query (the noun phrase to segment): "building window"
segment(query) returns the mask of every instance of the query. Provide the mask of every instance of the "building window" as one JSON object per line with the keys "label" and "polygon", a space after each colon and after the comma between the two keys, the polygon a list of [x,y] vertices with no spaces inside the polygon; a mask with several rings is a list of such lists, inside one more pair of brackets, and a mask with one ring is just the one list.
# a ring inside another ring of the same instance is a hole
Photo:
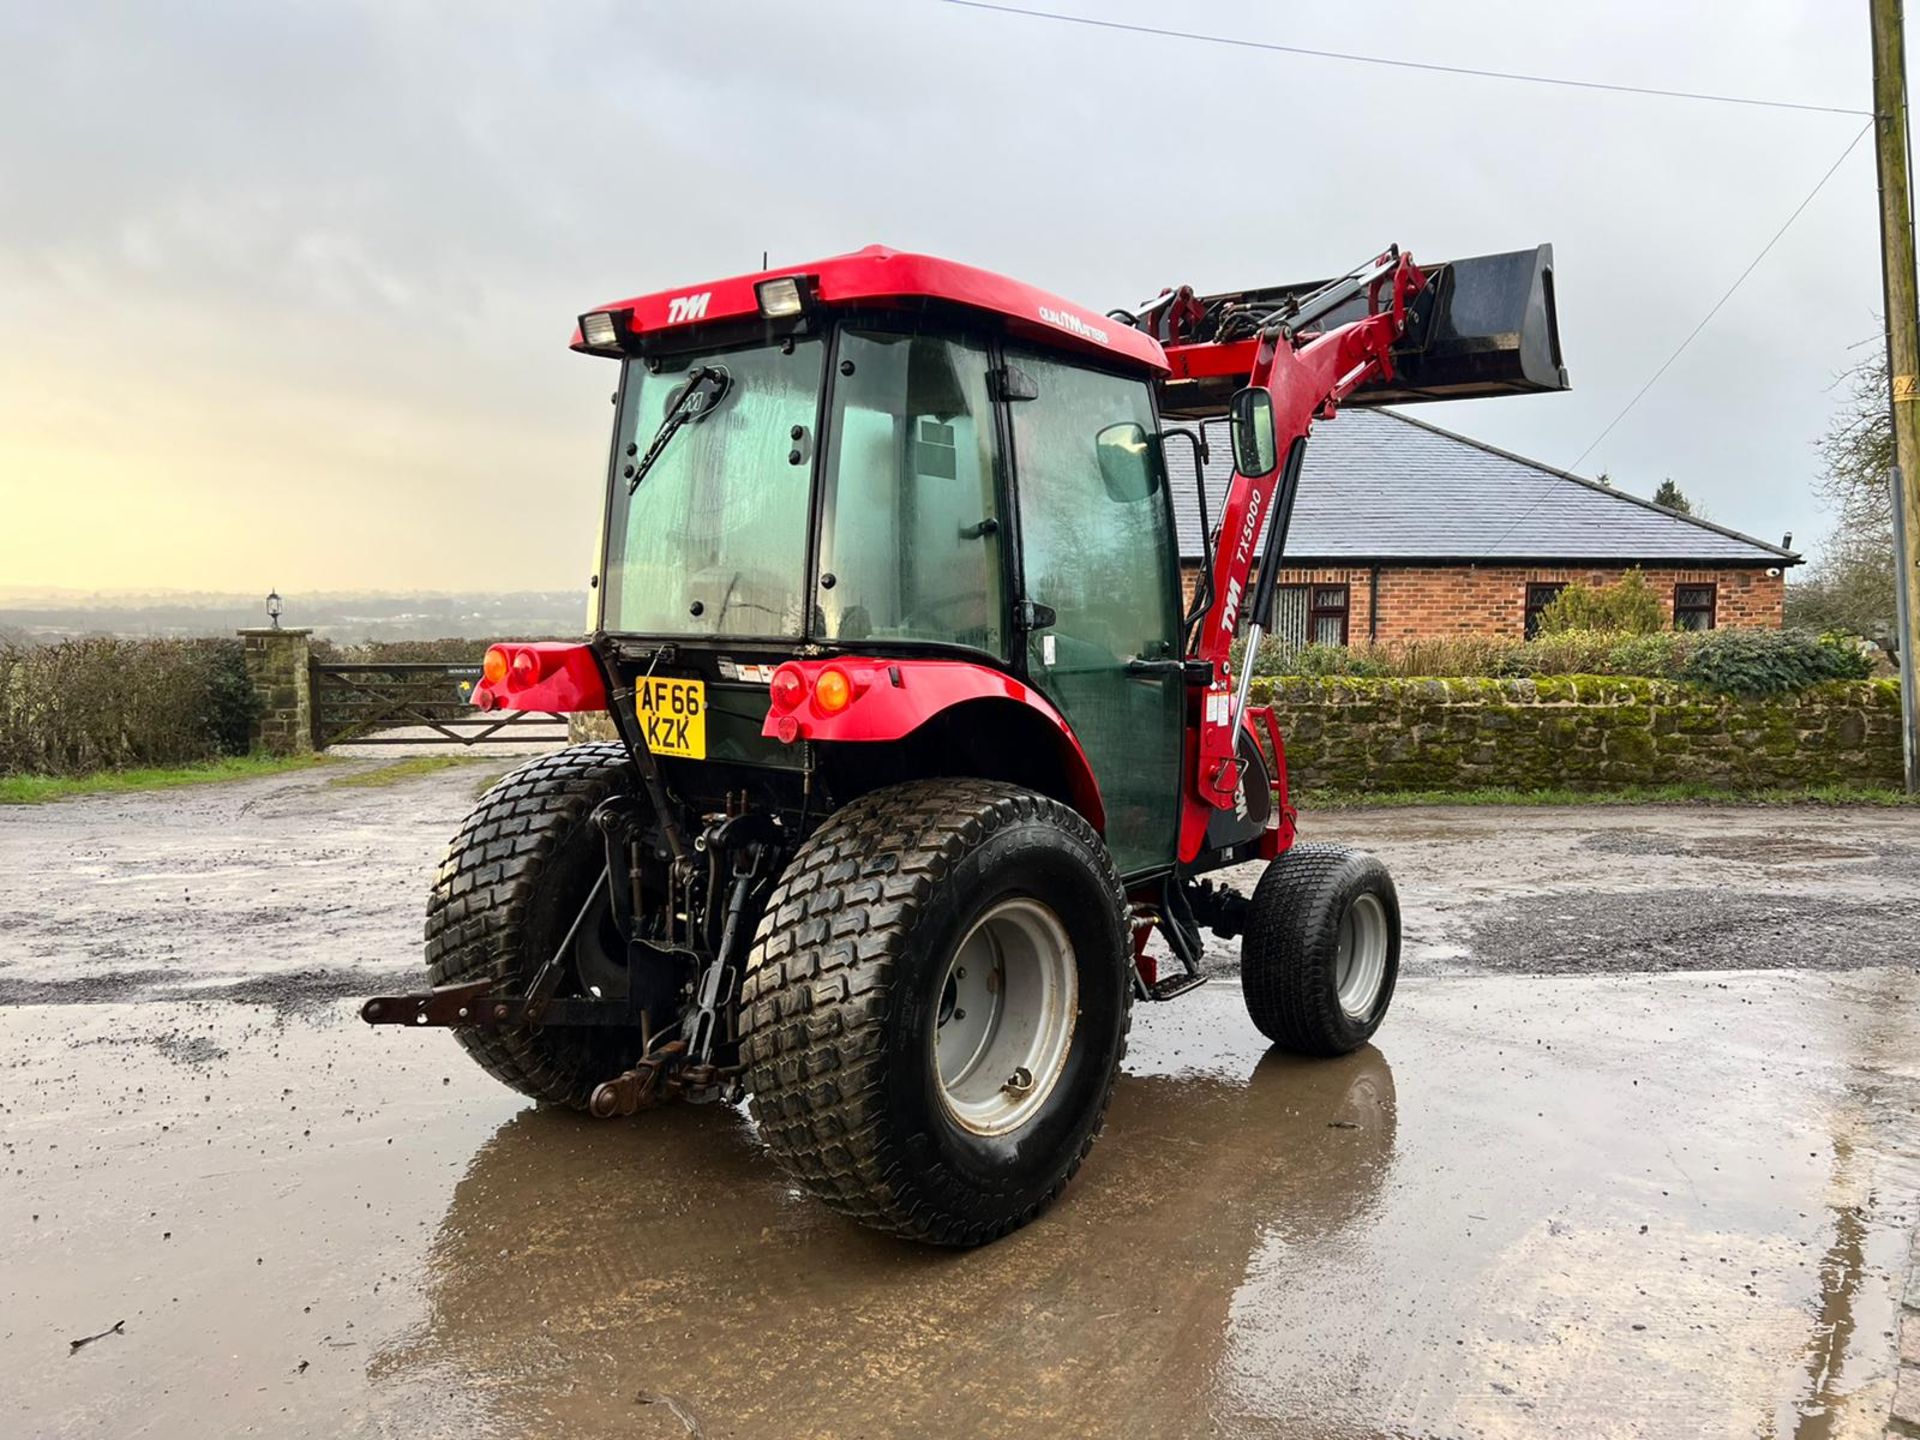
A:
{"label": "building window", "polygon": [[1348,615],[1349,587],[1345,584],[1312,586],[1309,616],[1311,637],[1315,644],[1345,646],[1348,642]]}
{"label": "building window", "polygon": [[1525,600],[1524,637],[1531,640],[1538,634],[1542,613],[1560,594],[1565,588],[1565,582],[1529,583],[1526,588]]}
{"label": "building window", "polygon": [[1674,623],[1677,630],[1705,631],[1715,628],[1717,592],[1716,583],[1676,585],[1674,593]]}
{"label": "building window", "polygon": [[1276,587],[1272,635],[1283,647],[1296,648],[1308,644],[1343,646],[1348,643],[1349,585],[1283,585]]}

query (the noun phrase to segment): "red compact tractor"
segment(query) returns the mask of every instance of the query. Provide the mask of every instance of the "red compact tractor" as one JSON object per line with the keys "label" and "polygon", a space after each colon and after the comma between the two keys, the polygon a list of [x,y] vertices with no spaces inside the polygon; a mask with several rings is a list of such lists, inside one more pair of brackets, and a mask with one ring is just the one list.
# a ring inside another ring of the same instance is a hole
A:
{"label": "red compact tractor", "polygon": [[[794,1177],[835,1209],[870,1225],[942,1245],[977,1245],[1029,1221],[1063,1190],[1101,1129],[1136,1002],[1168,1000],[1201,983],[1202,933],[1241,938],[1243,994],[1256,1027],[1279,1047],[1316,1056],[1353,1051],[1381,1024],[1396,982],[1401,924],[1393,882],[1371,855],[1296,840],[1280,733],[1229,652],[1267,629],[1310,424],[1347,405],[1563,390],[1548,247],[1422,268],[1397,249],[1336,281],[1206,296],[1171,290],[1137,312],[1099,313],[965,264],[878,249],[626,300],[581,316],[572,347],[619,367],[595,627],[585,644],[499,644],[472,699],[483,708],[607,712],[618,741],[574,746],[523,765],[487,792],[450,846],[427,909],[428,992],[367,1001],[372,1023],[451,1027],[481,1066],[529,1096],[614,1116],[664,1100],[747,1099],[766,1145]],[[1203,469],[1210,420],[1223,421],[1235,471],[1206,533],[1210,550],[1188,605],[1184,597],[1165,451],[1183,445]],[[1265,867],[1250,897],[1201,877],[1252,861]],[[1157,929],[1172,963],[1147,952]]]}

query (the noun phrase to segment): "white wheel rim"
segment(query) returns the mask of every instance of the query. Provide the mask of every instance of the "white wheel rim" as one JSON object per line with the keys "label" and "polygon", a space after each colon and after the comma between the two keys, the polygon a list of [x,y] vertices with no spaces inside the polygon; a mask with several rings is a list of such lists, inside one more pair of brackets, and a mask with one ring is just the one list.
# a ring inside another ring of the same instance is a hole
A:
{"label": "white wheel rim", "polygon": [[955,950],[937,989],[933,1046],[936,1079],[944,1109],[962,1128],[980,1135],[1001,1135],[1022,1126],[1039,1111],[1061,1079],[1077,1018],[1077,969],[1072,944],[1055,913],[1031,898],[1002,901],[980,918]]}
{"label": "white wheel rim", "polygon": [[1384,982],[1389,941],[1389,930],[1385,909],[1377,896],[1366,892],[1352,899],[1341,919],[1338,933],[1335,966],[1337,999],[1345,1015],[1361,1022],[1371,1018]]}

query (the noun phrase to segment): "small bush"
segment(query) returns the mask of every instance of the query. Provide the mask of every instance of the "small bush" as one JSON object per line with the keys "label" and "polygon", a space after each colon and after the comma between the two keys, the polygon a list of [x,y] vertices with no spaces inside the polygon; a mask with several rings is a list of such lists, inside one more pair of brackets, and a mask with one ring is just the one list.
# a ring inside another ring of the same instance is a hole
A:
{"label": "small bush", "polygon": [[1273,640],[1262,644],[1253,668],[1256,675],[1329,676],[1382,676],[1392,673],[1388,665],[1368,648],[1313,644],[1290,648]]}
{"label": "small bush", "polygon": [[1675,678],[1694,648],[1697,631],[1662,631],[1619,638],[1607,654],[1608,673],[1666,678]]}
{"label": "small bush", "polygon": [[1609,631],[1642,634],[1661,631],[1669,626],[1665,607],[1637,567],[1627,571],[1619,581],[1597,587],[1578,582],[1569,583],[1540,614],[1539,625],[1542,636],[1572,631]]}
{"label": "small bush", "polygon": [[1823,681],[1868,679],[1874,671],[1871,660],[1851,641],[1839,635],[1816,635],[1806,631],[1718,630],[1698,635],[1690,653],[1677,671],[1679,678],[1713,690],[1742,695],[1778,694],[1801,690]]}
{"label": "small bush", "polygon": [[1615,650],[1631,636],[1622,631],[1577,629],[1542,636],[1532,641],[1514,645],[1495,674],[1515,676],[1616,673],[1610,660]]}

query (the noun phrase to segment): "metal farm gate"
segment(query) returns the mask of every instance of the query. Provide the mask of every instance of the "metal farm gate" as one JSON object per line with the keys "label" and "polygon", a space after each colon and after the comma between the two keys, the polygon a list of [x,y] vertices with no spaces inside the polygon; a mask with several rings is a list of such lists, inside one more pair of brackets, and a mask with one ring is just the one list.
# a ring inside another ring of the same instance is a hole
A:
{"label": "metal farm gate", "polygon": [[482,674],[480,665],[415,662],[326,663],[310,660],[312,739],[316,750],[339,744],[391,745],[509,743],[546,744],[565,743],[566,715],[528,711],[477,711],[468,698]]}

